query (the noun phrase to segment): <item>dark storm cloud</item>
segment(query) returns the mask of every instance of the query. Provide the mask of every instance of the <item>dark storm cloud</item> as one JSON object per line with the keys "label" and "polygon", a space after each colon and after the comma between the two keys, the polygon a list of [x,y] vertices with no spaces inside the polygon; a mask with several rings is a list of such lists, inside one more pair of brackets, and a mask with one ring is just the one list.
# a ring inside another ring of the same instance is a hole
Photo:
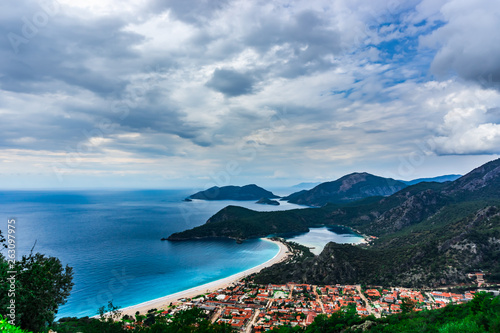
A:
{"label": "dark storm cloud", "polygon": [[[126,113],[114,112],[112,108],[76,108],[69,105],[62,106],[65,110],[65,115],[51,113],[49,109],[48,113],[40,112],[31,114],[28,121],[24,113],[4,115],[0,127],[0,148],[9,148],[58,151],[75,151],[81,144],[86,145],[91,138],[112,138],[119,134],[134,133],[143,133],[147,136],[162,135],[171,135],[188,140],[200,146],[210,146],[211,142],[206,140],[202,135],[205,129],[203,126],[192,126],[182,120],[184,115],[177,110],[163,106],[142,103],[132,108],[127,108]],[[172,149],[158,148],[161,143],[157,142],[153,149],[149,145],[155,142],[144,141],[125,144],[121,144],[121,139],[114,139],[116,147],[126,148],[134,146],[134,151],[139,151],[141,144],[158,152],[163,151],[163,155]],[[37,138],[31,141],[17,140],[23,137]],[[161,144],[168,146],[171,141],[166,141]],[[93,152],[99,149],[94,147]]]}
{"label": "dark storm cloud", "polygon": [[148,86],[142,86],[143,91],[138,90],[137,94],[126,95],[124,99],[115,101],[112,105],[96,114],[105,117],[113,122],[118,124],[123,129],[127,131],[137,132],[168,133],[177,135],[181,137],[189,139],[195,138],[205,129],[201,126],[193,126],[183,120],[186,114],[182,111],[173,103],[165,98],[165,92],[159,87],[154,85]]}
{"label": "dark storm cloud", "polygon": [[500,42],[500,35],[494,31],[500,31],[500,22],[497,18],[500,14],[500,5],[498,1],[479,0],[475,1],[457,1],[448,3],[441,11],[446,21],[444,25],[428,36],[422,37],[422,45],[436,48],[437,52],[431,65],[432,72],[439,76],[445,76],[457,74],[464,79],[478,83],[485,88],[494,88],[500,91]]}
{"label": "dark storm cloud", "polygon": [[233,97],[252,93],[255,80],[251,74],[245,74],[241,73],[234,70],[226,69],[216,69],[213,74],[211,79],[207,82],[207,86],[217,91],[223,93],[227,97]]}
{"label": "dark storm cloud", "polygon": [[[100,95],[106,95],[123,90],[128,81],[119,78],[120,74],[124,74],[134,69],[134,66],[118,66],[117,61],[128,63],[137,58],[137,54],[132,50],[133,46],[143,42],[143,37],[134,33],[122,31],[127,22],[119,18],[78,18],[66,16],[62,11],[52,16],[43,11],[37,3],[18,1],[15,6],[11,3],[1,3],[0,11],[8,11],[14,6],[19,16],[13,15],[3,20],[0,26],[0,35],[4,36],[0,42],[0,55],[3,60],[0,64],[0,88],[20,92],[41,91],[56,91],[64,88],[58,84],[47,85],[48,82],[56,82],[86,89]],[[46,21],[36,21],[37,13],[45,15]]]}
{"label": "dark storm cloud", "polygon": [[[146,40],[143,36],[123,29],[131,22],[116,16],[89,17],[73,16],[69,12],[59,11],[54,15],[47,15],[36,1],[19,1],[15,3],[1,2],[0,7],[0,36],[0,90],[23,94],[42,95],[48,93],[68,97],[62,102],[52,100],[46,105],[47,100],[35,98],[11,114],[3,115],[0,127],[0,147],[63,151],[90,139],[93,134],[104,136],[129,131],[169,133],[205,146],[211,144],[199,138],[200,127],[193,127],[182,120],[184,114],[162,100],[166,91],[158,91],[156,82],[150,82],[154,76],[164,74],[175,61],[164,56],[160,59],[142,56],[133,48]],[[78,97],[82,89],[106,100],[95,99],[94,105],[88,105]],[[96,131],[104,119],[113,125],[113,132]],[[48,20],[42,24],[36,25],[32,18],[38,13],[45,13]],[[120,104],[126,108],[126,114],[112,106]],[[130,79],[134,75],[141,75],[147,78]],[[24,137],[29,139],[16,140]]]}
{"label": "dark storm cloud", "polygon": [[174,110],[168,108],[160,105],[150,105],[146,106],[140,106],[131,110],[125,119],[120,120],[120,126],[128,131],[170,133],[186,139],[193,139],[198,136],[203,127],[194,127],[186,124],[186,122],[182,121],[182,113],[174,109]]}

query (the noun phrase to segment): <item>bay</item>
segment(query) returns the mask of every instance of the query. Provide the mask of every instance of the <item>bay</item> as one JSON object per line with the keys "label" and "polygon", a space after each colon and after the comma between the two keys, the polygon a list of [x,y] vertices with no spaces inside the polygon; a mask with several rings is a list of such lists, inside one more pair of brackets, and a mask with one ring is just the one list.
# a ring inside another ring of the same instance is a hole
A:
{"label": "bay", "polygon": [[338,226],[331,226],[327,227],[322,227],[310,228],[308,233],[279,235],[288,240],[295,242],[310,248],[311,252],[316,255],[320,254],[327,243],[332,242],[342,244],[357,244],[362,242],[364,238],[361,236],[356,234],[349,229]]}
{"label": "bay", "polygon": [[185,202],[181,200],[193,192],[187,190],[86,191],[0,191],[0,213],[5,220],[0,226],[4,234],[7,227],[7,219],[16,218],[16,242],[17,257],[27,254],[34,247],[34,251],[59,258],[63,264],[74,268],[74,288],[66,304],[59,308],[58,318],[69,316],[94,316],[98,308],[112,301],[114,305],[125,307],[133,305],[227,277],[263,263],[275,256],[279,249],[275,244],[257,239],[237,244],[232,240],[203,240],[180,242],[159,241],[162,237],[200,225],[218,211],[228,205],[237,205],[260,211],[280,210],[303,207],[284,202],[279,206],[260,205],[250,201],[199,201]]}
{"label": "bay", "polygon": [[[63,264],[73,267],[75,284],[67,303],[59,307],[58,318],[72,316],[94,316],[98,308],[112,301],[114,305],[125,307],[141,303],[233,275],[267,261],[276,255],[278,248],[275,244],[255,239],[238,244],[233,240],[221,239],[172,242],[159,240],[171,234],[200,225],[221,209],[229,205],[236,205],[259,211],[283,210],[308,207],[281,202],[279,206],[260,205],[252,201],[183,201],[193,190],[88,190],[74,191],[0,191],[0,211],[5,223],[0,223],[0,229],[5,234],[8,219],[16,218],[16,243],[17,259],[31,250],[59,258]],[[317,254],[328,241],[343,243],[360,241],[359,237],[343,230],[323,227],[310,229],[310,233],[282,235],[289,239],[314,248],[313,252]]]}

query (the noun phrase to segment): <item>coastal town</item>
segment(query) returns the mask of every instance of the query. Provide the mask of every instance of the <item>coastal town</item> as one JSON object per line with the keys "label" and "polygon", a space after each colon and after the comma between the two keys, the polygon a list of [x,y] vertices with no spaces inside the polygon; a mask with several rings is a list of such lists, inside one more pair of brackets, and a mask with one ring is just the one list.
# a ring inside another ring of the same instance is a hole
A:
{"label": "coastal town", "polygon": [[[131,330],[139,326],[148,325],[160,318],[168,321],[175,317],[177,313],[195,308],[199,308],[212,323],[224,323],[233,327],[235,331],[248,333],[268,331],[283,325],[305,327],[311,324],[318,315],[323,314],[329,316],[338,311],[355,311],[358,315],[380,317],[403,312],[439,309],[449,304],[460,304],[472,300],[476,292],[486,285],[483,271],[468,274],[471,284],[468,289],[463,287],[460,292],[451,292],[445,288],[437,290],[421,290],[398,287],[370,286],[337,284],[333,285],[319,285],[294,283],[261,285],[253,282],[253,276],[261,269],[277,262],[299,260],[308,252],[306,247],[277,238],[267,239],[280,246],[280,253],[270,261],[243,274],[236,275],[220,284],[209,284],[154,301],[124,309],[122,319],[125,328]],[[365,246],[368,246],[373,239],[365,235]]]}
{"label": "coastal town", "polygon": [[[382,316],[409,311],[418,311],[442,308],[451,303],[458,304],[470,301],[474,298],[475,291],[466,291],[459,293],[436,291],[423,291],[404,288],[385,288],[378,286],[363,287],[359,285],[318,285],[289,283],[276,285],[257,285],[250,279],[245,279],[219,290],[187,299],[181,299],[172,303],[164,309],[153,309],[148,312],[149,316],[164,316],[170,319],[179,312],[197,307],[206,314],[212,323],[225,323],[231,325],[236,331],[249,333],[267,331],[283,325],[295,326],[299,325],[304,327],[310,325],[314,321],[315,317],[321,314],[330,315],[334,312],[349,308],[354,309],[359,315],[364,316],[372,315],[378,318]],[[125,327],[131,329],[138,325],[142,325],[146,316],[137,313],[135,318],[126,316]]]}

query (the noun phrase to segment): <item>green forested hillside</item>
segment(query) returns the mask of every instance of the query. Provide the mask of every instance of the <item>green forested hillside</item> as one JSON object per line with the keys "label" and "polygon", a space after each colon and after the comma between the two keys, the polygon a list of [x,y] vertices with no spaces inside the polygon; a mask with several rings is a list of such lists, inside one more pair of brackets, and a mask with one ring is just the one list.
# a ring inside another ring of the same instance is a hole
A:
{"label": "green forested hillside", "polygon": [[[420,226],[382,237],[366,248],[344,244],[329,243],[320,255],[298,264],[280,263],[264,270],[255,278],[257,283],[283,283],[290,281],[318,284],[349,283],[360,283],[390,285],[401,285],[410,287],[435,286],[458,283],[473,282],[467,278],[466,273],[480,269],[488,272],[487,279],[491,281],[500,281],[500,213],[499,208],[491,206],[456,222],[444,223],[427,228]],[[433,221],[438,220],[437,215]],[[429,220],[429,224],[435,223]]]}
{"label": "green forested hillside", "polygon": [[345,204],[329,204],[321,208],[273,212],[256,212],[239,207],[227,207],[216,214],[205,225],[170,236],[169,240],[178,240],[208,237],[228,237],[236,239],[265,236],[282,232],[306,232],[309,227],[323,225],[341,225],[350,227],[362,233],[378,237],[367,246],[363,247],[330,243],[319,256],[298,264],[280,264],[267,269],[259,275],[260,282],[284,282],[291,281],[313,283],[370,283],[412,286],[436,286],[453,283],[468,282],[466,272],[481,269],[488,271],[487,279],[500,282],[500,160],[495,160],[482,166],[453,182],[443,183],[420,183],[406,188],[388,197],[372,197]]}

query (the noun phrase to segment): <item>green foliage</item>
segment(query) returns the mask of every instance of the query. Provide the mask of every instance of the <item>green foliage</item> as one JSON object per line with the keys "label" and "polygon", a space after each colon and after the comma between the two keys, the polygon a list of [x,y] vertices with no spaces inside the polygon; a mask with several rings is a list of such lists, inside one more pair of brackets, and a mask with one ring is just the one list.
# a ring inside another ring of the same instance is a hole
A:
{"label": "green foliage", "polygon": [[52,329],[60,333],[72,333],[76,332],[89,333],[123,333],[127,331],[123,327],[122,323],[105,320],[101,320],[87,317],[82,318],[62,318],[56,323],[52,325]]}
{"label": "green foliage", "polygon": [[[0,314],[5,315],[9,312],[8,306],[13,298],[15,300],[16,312],[15,323],[20,325],[21,328],[37,332],[41,330],[48,324],[53,322],[59,306],[65,303],[73,286],[72,279],[72,268],[68,266],[64,267],[58,258],[52,257],[47,257],[41,253],[31,254],[24,256],[11,267],[4,260],[0,264],[1,289],[0,298]],[[9,291],[9,283],[6,279],[12,275],[7,271],[15,271],[15,294],[14,298]]]}
{"label": "green foliage", "polygon": [[150,313],[146,316],[148,317],[144,320],[144,325],[146,326],[150,326],[156,323],[156,321],[154,313]]}
{"label": "green foliage", "polygon": [[254,282],[261,284],[286,283],[292,281],[296,281],[294,268],[295,268],[297,264],[303,265],[307,265],[307,263],[315,257],[308,247],[302,245],[294,242],[286,241],[286,244],[294,255],[291,260],[279,263],[264,269],[254,277]]}
{"label": "green foliage", "polygon": [[460,333],[464,332],[471,333],[479,333],[484,332],[477,323],[473,321],[470,317],[468,317],[460,321],[447,323],[440,328],[439,328],[438,332],[441,333]]}
{"label": "green foliage", "polygon": [[0,316],[0,332],[11,333],[31,333],[18,327],[14,326],[9,323],[7,319],[5,319]]}
{"label": "green foliage", "polygon": [[329,318],[324,315],[320,315],[316,317],[314,321],[311,325],[307,327],[306,332],[311,333],[329,333],[340,332],[352,326],[361,324],[364,320],[357,314],[355,305],[351,305],[343,310],[333,313]]}
{"label": "green foliage", "polygon": [[404,297],[400,306],[402,313],[405,314],[411,312],[415,309],[416,303],[416,301],[414,301],[411,299],[407,297]]}
{"label": "green foliage", "polygon": [[125,329],[122,322],[115,321],[104,318],[100,320],[93,318],[63,318],[52,328],[59,333],[81,332],[84,333],[124,333],[128,332],[145,333],[162,333],[166,332],[179,333],[189,333],[193,332],[210,333],[228,333],[234,331],[230,325],[222,324],[212,324],[202,310],[196,308],[184,311],[181,311],[174,316],[170,322],[165,321],[165,317],[157,316],[152,312],[147,316],[143,326],[139,326],[132,330]]}
{"label": "green foliage", "polygon": [[[0,231],[0,248],[7,248],[7,245],[5,243],[6,240],[3,235],[1,229]],[[2,258],[2,256],[0,253],[0,258]]]}

